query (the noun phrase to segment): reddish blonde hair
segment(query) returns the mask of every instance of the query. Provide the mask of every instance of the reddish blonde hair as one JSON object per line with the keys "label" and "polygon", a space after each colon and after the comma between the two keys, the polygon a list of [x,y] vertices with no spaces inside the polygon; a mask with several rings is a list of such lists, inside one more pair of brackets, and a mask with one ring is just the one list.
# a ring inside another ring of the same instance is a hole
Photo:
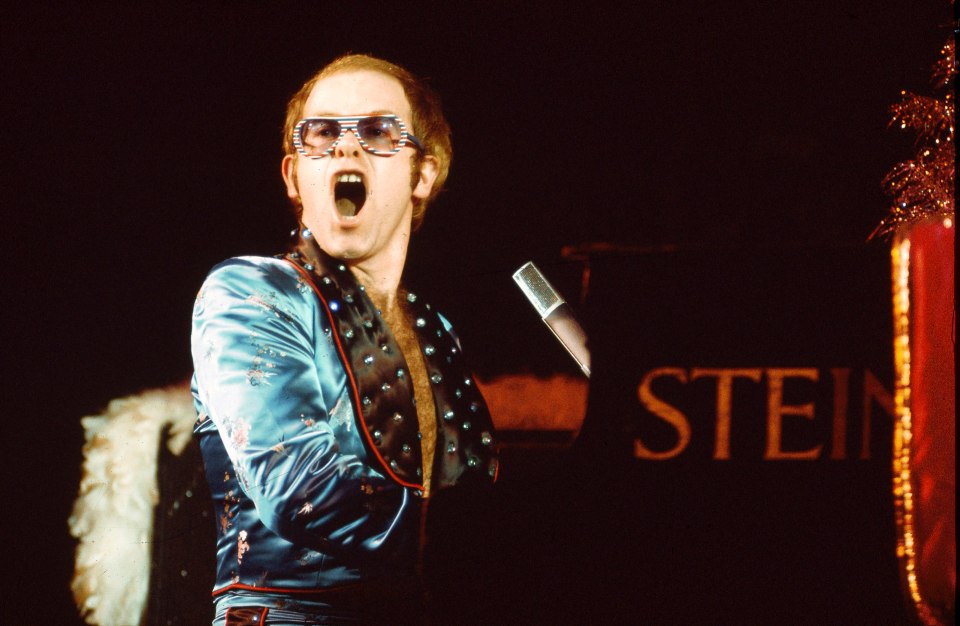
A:
{"label": "reddish blonde hair", "polygon": [[420,160],[426,155],[434,156],[438,162],[438,173],[430,195],[421,201],[415,200],[412,223],[414,230],[422,223],[427,206],[441,190],[449,172],[452,155],[451,131],[443,113],[439,95],[423,81],[404,68],[384,60],[364,54],[349,54],[337,58],[322,68],[307,81],[303,85],[288,102],[283,133],[283,149],[285,154],[296,157],[297,153],[292,140],[293,129],[303,117],[305,104],[313,88],[319,80],[337,73],[351,71],[375,71],[389,76],[400,82],[411,109],[413,120],[406,120],[411,133],[417,136],[423,147],[423,153],[416,152],[417,158],[412,161],[412,187],[418,181]]}

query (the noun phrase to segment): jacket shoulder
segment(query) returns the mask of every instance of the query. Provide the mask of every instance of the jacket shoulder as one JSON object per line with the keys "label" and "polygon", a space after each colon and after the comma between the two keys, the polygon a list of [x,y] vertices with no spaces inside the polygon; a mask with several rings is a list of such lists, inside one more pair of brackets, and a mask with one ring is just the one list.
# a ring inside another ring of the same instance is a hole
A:
{"label": "jacket shoulder", "polygon": [[283,318],[289,316],[305,319],[311,319],[316,302],[311,286],[289,262],[274,257],[242,256],[228,259],[213,267],[205,279],[198,293],[194,308],[195,319],[214,313],[239,312],[238,305],[254,305],[264,310],[272,310]]}
{"label": "jacket shoulder", "polygon": [[299,274],[293,266],[285,260],[273,257],[251,256],[241,256],[228,259],[214,266],[208,274],[204,282],[204,286],[217,284],[244,283],[284,286],[298,283]]}

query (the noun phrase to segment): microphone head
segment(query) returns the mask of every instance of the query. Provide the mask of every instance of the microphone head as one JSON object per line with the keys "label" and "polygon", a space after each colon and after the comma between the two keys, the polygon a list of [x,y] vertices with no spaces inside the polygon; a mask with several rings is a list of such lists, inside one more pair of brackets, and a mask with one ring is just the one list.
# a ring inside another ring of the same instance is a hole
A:
{"label": "microphone head", "polygon": [[545,318],[565,301],[559,293],[547,280],[532,261],[523,265],[513,274],[513,278],[532,304],[541,318]]}

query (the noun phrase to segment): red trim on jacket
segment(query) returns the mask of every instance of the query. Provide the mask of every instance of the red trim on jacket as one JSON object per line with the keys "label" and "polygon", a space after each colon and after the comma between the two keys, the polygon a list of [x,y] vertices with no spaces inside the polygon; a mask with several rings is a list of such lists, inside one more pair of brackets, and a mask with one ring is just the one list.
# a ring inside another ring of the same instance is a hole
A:
{"label": "red trim on jacket", "polygon": [[211,595],[215,597],[228,591],[237,589],[253,591],[280,593],[309,594],[322,594],[328,591],[332,593],[350,590],[355,588],[359,589],[364,584],[359,582],[328,588],[296,589],[265,587],[259,587],[240,583],[236,583],[217,589],[213,590]]}

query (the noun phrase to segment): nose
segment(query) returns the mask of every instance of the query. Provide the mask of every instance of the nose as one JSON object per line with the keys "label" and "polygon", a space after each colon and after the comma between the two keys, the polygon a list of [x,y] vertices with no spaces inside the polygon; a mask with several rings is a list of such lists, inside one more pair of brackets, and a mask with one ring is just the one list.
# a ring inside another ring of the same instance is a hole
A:
{"label": "nose", "polygon": [[362,151],[362,147],[359,142],[354,129],[348,129],[340,139],[334,148],[334,157],[358,157]]}

